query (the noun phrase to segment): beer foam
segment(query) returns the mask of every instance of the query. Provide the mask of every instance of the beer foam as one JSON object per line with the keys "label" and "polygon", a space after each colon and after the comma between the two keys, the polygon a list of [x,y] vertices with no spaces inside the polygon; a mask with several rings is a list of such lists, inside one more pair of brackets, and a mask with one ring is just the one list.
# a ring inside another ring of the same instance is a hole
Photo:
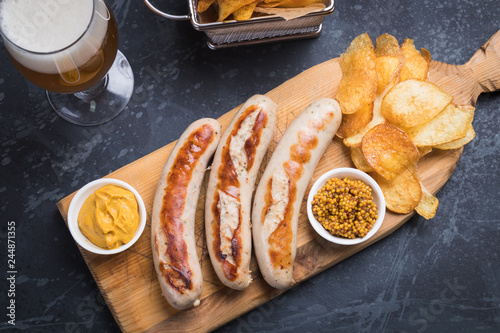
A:
{"label": "beer foam", "polygon": [[[97,51],[101,45],[105,35],[108,21],[102,18],[109,15],[103,1],[97,0],[0,0],[0,27],[3,35],[13,43],[22,49],[17,48],[7,42],[3,42],[10,54],[18,61],[30,69],[44,73],[57,73],[59,69],[71,69],[87,62]],[[28,52],[45,53],[52,54],[31,54]],[[94,1],[96,14],[94,16]],[[55,51],[66,49],[59,53]]]}
{"label": "beer foam", "polygon": [[33,52],[51,52],[59,50],[66,47],[74,42],[84,33],[90,22],[93,10],[93,1],[67,1],[45,0],[23,0],[19,1],[11,0],[2,0],[0,7],[2,30],[5,36],[20,47]]}

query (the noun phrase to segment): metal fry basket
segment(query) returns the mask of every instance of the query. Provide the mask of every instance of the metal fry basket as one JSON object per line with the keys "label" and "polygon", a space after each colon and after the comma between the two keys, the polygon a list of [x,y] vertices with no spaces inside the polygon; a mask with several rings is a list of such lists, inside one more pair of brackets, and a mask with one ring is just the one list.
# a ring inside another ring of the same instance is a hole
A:
{"label": "metal fry basket", "polygon": [[199,31],[203,31],[207,37],[207,44],[212,49],[219,49],[229,47],[295,39],[316,37],[321,33],[322,27],[322,22],[325,16],[332,14],[335,8],[334,0],[326,0],[324,9],[320,11],[311,12],[303,16],[288,20],[276,15],[265,15],[253,17],[249,20],[243,21],[235,21],[235,20],[220,22],[216,22],[216,12],[213,7],[201,14],[196,10],[197,0],[189,0],[189,7],[190,13],[186,15],[174,15],[163,12],[151,4],[150,0],[143,0],[146,5],[155,13],[171,20],[190,20],[194,28]]}

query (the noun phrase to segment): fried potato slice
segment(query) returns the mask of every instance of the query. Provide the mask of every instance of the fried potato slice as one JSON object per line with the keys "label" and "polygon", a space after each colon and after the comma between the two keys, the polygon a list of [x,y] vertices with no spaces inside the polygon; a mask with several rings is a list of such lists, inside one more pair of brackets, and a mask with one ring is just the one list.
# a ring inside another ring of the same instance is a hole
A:
{"label": "fried potato slice", "polygon": [[467,112],[472,114],[473,116],[475,112],[475,107],[474,107],[470,105],[458,105],[458,106],[463,112]]}
{"label": "fried potato slice", "polygon": [[364,172],[373,172],[374,170],[368,163],[365,158],[362,152],[360,147],[351,147],[350,150],[351,154],[351,158],[356,168]]}
{"label": "fried potato slice", "polygon": [[417,145],[418,150],[420,154],[420,157],[422,157],[426,155],[431,152],[433,147],[429,146],[424,146],[418,147]]}
{"label": "fried potato slice", "polygon": [[379,185],[384,195],[386,203],[386,208],[396,213],[406,214],[412,212],[417,206],[421,200],[422,196],[422,190],[420,181],[413,167],[410,167],[405,169],[394,178],[392,180],[388,180],[376,173],[369,173]]}
{"label": "fried potato slice", "polygon": [[450,103],[445,109],[434,118],[425,123],[405,130],[408,135],[417,147],[428,146],[433,146],[457,140],[465,137],[473,119],[473,113],[461,110],[461,108]]}
{"label": "fried potato slice", "polygon": [[422,195],[421,200],[415,208],[416,212],[427,220],[432,219],[435,215],[437,208],[439,204],[439,199],[431,193],[421,183]]}
{"label": "fried potato slice", "polygon": [[388,34],[380,35],[376,40],[375,53],[376,57],[375,62],[376,62],[377,80],[377,94],[381,95],[387,87],[395,84],[399,76],[399,72],[404,63],[404,57],[400,49],[399,44],[396,38]]}
{"label": "fried potato slice", "polygon": [[389,34],[385,33],[385,34],[381,35],[376,39],[375,52],[376,57],[386,56],[401,57],[402,53],[397,40],[395,37]]}
{"label": "fried potato slice", "polygon": [[384,97],[381,106],[382,113],[390,122],[398,126],[405,128],[413,127],[424,123],[435,117],[452,101],[453,97],[435,85],[429,82],[413,79],[409,79],[395,85]]}
{"label": "fried potato slice", "polygon": [[250,19],[256,6],[262,0],[256,0],[236,10],[231,14],[233,14],[233,18],[238,21],[242,21]]}
{"label": "fried potato slice", "polygon": [[471,124],[468,129],[466,134],[463,138],[434,146],[434,148],[445,150],[457,149],[460,148],[471,141],[475,138],[476,134],[473,128],[472,124]]}
{"label": "fried potato slice", "polygon": [[401,48],[402,54],[404,55],[405,61],[400,73],[399,81],[404,81],[409,79],[413,79],[426,80],[428,76],[428,71],[431,58],[429,51],[423,48],[421,51],[416,50],[413,39],[406,39]]}
{"label": "fried potato slice", "polygon": [[364,106],[374,101],[377,89],[377,75],[375,61],[375,53],[373,44],[368,34],[365,33],[356,37],[344,53],[340,57],[340,64],[343,75],[337,91],[336,98],[339,103],[344,114],[351,114],[357,111]]}
{"label": "fried potato slice", "polygon": [[218,8],[218,21],[222,21],[224,20],[235,11],[244,6],[249,4],[253,2],[255,0],[217,0]]}
{"label": "fried potato slice", "polygon": [[414,164],[420,159],[420,154],[417,148],[405,132],[394,125],[386,123],[387,124],[380,124],[374,127],[365,134],[362,140],[361,149],[366,160],[371,167],[379,174],[383,177],[389,180],[393,179],[401,172],[409,166]]}
{"label": "fried potato slice", "polygon": [[380,106],[382,99],[380,96],[376,96],[373,105],[373,113],[372,120],[364,127],[356,133],[350,136],[346,136],[342,142],[348,147],[356,147],[360,146],[362,141],[363,137],[369,130],[377,125],[382,124],[386,122],[386,120],[381,111],[381,107]]}
{"label": "fried potato slice", "polygon": [[373,118],[373,102],[361,107],[357,112],[350,114],[345,114],[343,115],[341,124],[337,133],[337,137],[343,138],[351,136],[355,134],[365,127]]}
{"label": "fried potato slice", "polygon": [[399,73],[398,69],[403,62],[399,59],[395,57],[389,56],[376,57],[377,79],[377,94],[382,95],[387,86],[388,86],[392,83],[394,84],[397,79]]}

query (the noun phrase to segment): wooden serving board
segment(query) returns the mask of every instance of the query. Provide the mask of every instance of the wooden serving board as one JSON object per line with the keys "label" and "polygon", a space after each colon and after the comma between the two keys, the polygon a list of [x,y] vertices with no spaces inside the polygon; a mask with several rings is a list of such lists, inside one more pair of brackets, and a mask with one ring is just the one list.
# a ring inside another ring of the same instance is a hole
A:
{"label": "wooden serving board", "polygon": [[[154,194],[161,171],[175,143],[174,142],[106,176],[120,179],[132,185],[141,195],[146,205],[148,216],[147,227],[138,242],[128,250],[112,256],[95,255],[79,248],[120,328],[125,332],[145,331],[150,332],[164,331],[175,332],[203,332],[212,330],[284,292],[271,288],[261,276],[254,257],[251,264],[253,283],[244,291],[231,290],[220,283],[211,265],[206,248],[204,233],[203,190],[199,201],[196,216],[197,243],[204,279],[204,286],[200,306],[181,312],[172,308],[162,296],[153,265],[150,243],[150,220]],[[479,94],[488,91],[494,91],[500,88],[500,29],[466,64],[459,66],[432,61],[430,68],[430,79],[455,97],[455,103],[474,105]],[[294,270],[294,285],[330,267],[390,234],[406,222],[413,214],[401,215],[388,212],[381,228],[369,241],[355,246],[335,246],[325,242],[315,232],[308,222],[304,199],[301,209],[298,232],[298,247]],[[316,99],[325,97],[334,98],[342,75],[338,57],[315,66],[294,77],[266,94],[279,105],[277,128],[274,143],[270,149],[269,156],[287,126],[304,107]],[[462,153],[460,149],[448,151],[435,150],[420,161],[418,167],[423,183],[431,192],[436,193],[450,177]],[[318,165],[309,186],[323,173],[333,168],[352,165],[349,152],[336,138],[329,147]],[[73,193],[60,201],[58,207],[65,221]],[[219,118],[224,130],[229,123],[239,106]],[[207,183],[207,174],[204,181],[204,188]]]}

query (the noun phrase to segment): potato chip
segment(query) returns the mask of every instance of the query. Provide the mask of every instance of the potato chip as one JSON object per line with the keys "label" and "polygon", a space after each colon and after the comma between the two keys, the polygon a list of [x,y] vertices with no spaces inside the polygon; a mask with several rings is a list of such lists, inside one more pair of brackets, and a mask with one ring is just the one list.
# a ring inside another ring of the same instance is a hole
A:
{"label": "potato chip", "polygon": [[459,105],[456,107],[460,108],[461,111],[469,113],[473,116],[475,112],[475,107],[474,107],[470,105]]}
{"label": "potato chip", "polygon": [[381,95],[387,87],[395,84],[398,77],[400,68],[404,65],[404,58],[401,52],[397,39],[389,34],[384,34],[377,38],[375,47],[377,79],[377,94]]}
{"label": "potato chip", "polygon": [[422,157],[426,155],[431,152],[433,147],[429,146],[423,146],[421,147],[417,147],[420,154],[420,157]]}
{"label": "potato chip", "polygon": [[390,181],[406,168],[416,163],[420,159],[420,154],[418,150],[406,133],[392,124],[379,124],[367,132],[362,139],[361,148],[364,156],[369,165],[379,174]]}
{"label": "potato chip", "polygon": [[449,104],[442,112],[432,119],[425,123],[405,130],[416,146],[433,146],[457,140],[465,137],[473,119],[473,113],[468,111],[464,111],[452,104]]}
{"label": "potato chip", "polygon": [[431,193],[421,184],[422,194],[421,200],[415,208],[416,212],[427,220],[432,219],[435,215],[437,208],[439,204],[439,200]]}
{"label": "potato chip", "polygon": [[238,21],[242,21],[250,19],[256,6],[262,0],[256,0],[251,3],[244,6],[236,10],[231,14],[233,14],[233,18]]}
{"label": "potato chip", "polygon": [[[383,190],[387,208],[393,212],[405,214],[415,211],[426,219],[433,219],[440,201],[422,185],[416,170],[417,162],[434,149],[458,149],[476,137],[472,124],[475,109],[470,106],[458,106],[451,104],[454,98],[434,84],[427,81],[431,55],[426,49],[416,50],[413,40],[408,39],[400,46],[395,38],[388,34],[380,35],[376,41],[374,61],[371,42],[367,34],[356,37],[343,55],[340,63],[343,75],[336,96],[344,114],[342,123],[337,134],[350,149],[351,158],[356,168],[371,174]],[[375,93],[373,93],[373,63],[375,63],[376,84]],[[367,106],[372,106],[371,117],[368,116]]]}
{"label": "potato chip", "polygon": [[393,85],[396,81],[399,73],[398,69],[402,63],[399,58],[389,56],[376,57],[377,81],[377,94],[381,95],[387,87]]}
{"label": "potato chip", "polygon": [[394,178],[392,180],[388,180],[376,173],[370,173],[370,174],[378,184],[383,192],[386,203],[386,208],[396,213],[406,214],[412,212],[417,206],[421,200],[422,196],[422,190],[420,182],[413,168],[406,168]]}
{"label": "potato chip", "polygon": [[466,134],[463,138],[449,142],[443,144],[437,145],[434,146],[434,148],[445,150],[457,149],[463,146],[468,143],[474,139],[476,134],[473,128],[472,124],[471,124],[468,129]]}
{"label": "potato chip", "polygon": [[413,79],[426,80],[428,75],[429,64],[431,60],[431,56],[428,50],[424,49],[420,51],[416,50],[413,39],[406,39],[401,48],[402,53],[405,59],[403,67],[401,68],[400,77],[400,81],[404,81],[409,79]]}
{"label": "potato chip", "polygon": [[366,33],[355,38],[345,52],[340,57],[340,64],[343,75],[338,88],[336,98],[340,105],[343,113],[348,114],[354,113],[366,105],[374,101],[377,88],[377,77],[375,61],[375,53],[372,41]]}
{"label": "potato chip", "polygon": [[342,138],[354,135],[362,129],[372,120],[373,116],[373,103],[369,103],[356,112],[352,114],[344,114],[342,117],[342,121],[338,131],[337,132],[338,137]]}
{"label": "potato chip", "polygon": [[222,21],[225,19],[235,11],[244,6],[249,4],[253,2],[255,0],[217,0],[219,16],[218,14],[218,21]]}
{"label": "potato chip", "polygon": [[351,158],[356,168],[364,172],[371,172],[375,170],[369,165],[364,156],[362,152],[360,147],[354,147],[350,148]]}
{"label": "potato chip", "polygon": [[385,34],[379,36],[376,40],[375,50],[375,54],[377,57],[386,56],[401,57],[402,55],[397,39],[393,36],[389,34],[385,33]]}
{"label": "potato chip", "polygon": [[413,127],[424,123],[435,117],[452,101],[453,97],[445,92],[435,85],[429,82],[413,79],[409,79],[395,85],[384,97],[381,106],[382,113],[390,122],[398,126],[405,128]]}
{"label": "potato chip", "polygon": [[[381,106],[380,108],[381,101],[381,97],[377,96],[374,101],[373,106],[373,114],[372,119],[369,123],[356,133],[350,136],[345,137],[343,141],[347,147],[355,147],[360,146],[363,137],[369,130],[377,125],[387,122],[385,118],[381,112]],[[345,115],[342,116],[345,117]]]}

